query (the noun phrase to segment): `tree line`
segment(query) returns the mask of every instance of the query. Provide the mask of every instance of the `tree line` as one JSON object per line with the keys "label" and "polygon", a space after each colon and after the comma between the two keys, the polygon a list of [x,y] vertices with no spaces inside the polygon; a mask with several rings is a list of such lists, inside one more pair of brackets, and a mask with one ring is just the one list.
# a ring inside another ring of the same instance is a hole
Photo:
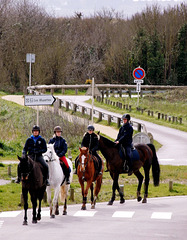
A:
{"label": "tree line", "polygon": [[139,66],[143,67],[146,71],[145,84],[166,85],[187,85],[187,4],[181,4],[175,7],[161,10],[159,6],[148,7],[141,13],[135,14],[131,19],[124,19],[123,14],[112,10],[103,10],[85,19],[80,12],[71,17],[57,18],[46,13],[46,11],[35,3],[31,1],[26,1],[0,0],[0,89],[8,92],[22,91],[24,86],[28,86],[29,72],[29,65],[26,61],[26,53],[34,53],[36,56],[36,60],[32,67],[32,85],[41,84],[83,84],[88,78],[95,77],[96,83],[110,83],[133,84],[133,78],[132,73],[133,69]]}

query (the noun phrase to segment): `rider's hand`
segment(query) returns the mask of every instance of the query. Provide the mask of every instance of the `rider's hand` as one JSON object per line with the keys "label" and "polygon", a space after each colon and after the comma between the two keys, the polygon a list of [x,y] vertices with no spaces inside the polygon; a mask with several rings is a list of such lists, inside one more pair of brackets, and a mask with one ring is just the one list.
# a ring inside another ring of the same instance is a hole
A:
{"label": "rider's hand", "polygon": [[119,141],[116,141],[115,144],[119,144]]}

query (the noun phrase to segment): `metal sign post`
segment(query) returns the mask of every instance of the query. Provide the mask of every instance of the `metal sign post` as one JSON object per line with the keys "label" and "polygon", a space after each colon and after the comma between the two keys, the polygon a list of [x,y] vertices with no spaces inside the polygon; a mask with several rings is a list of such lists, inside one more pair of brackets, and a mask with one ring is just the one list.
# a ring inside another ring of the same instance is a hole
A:
{"label": "metal sign post", "polygon": [[29,86],[31,86],[31,67],[32,63],[36,62],[35,61],[35,54],[29,53],[28,53],[26,55],[26,62],[29,63]]}
{"label": "metal sign post", "polygon": [[92,78],[92,113],[91,122],[93,126],[93,116],[94,102],[94,78]]}
{"label": "metal sign post", "polygon": [[139,66],[139,67],[134,69],[133,72],[133,77],[135,78],[134,83],[136,83],[136,91],[138,94],[137,102],[137,106],[139,106],[139,94],[141,91],[141,83],[145,82],[142,80],[145,76],[145,70]]}

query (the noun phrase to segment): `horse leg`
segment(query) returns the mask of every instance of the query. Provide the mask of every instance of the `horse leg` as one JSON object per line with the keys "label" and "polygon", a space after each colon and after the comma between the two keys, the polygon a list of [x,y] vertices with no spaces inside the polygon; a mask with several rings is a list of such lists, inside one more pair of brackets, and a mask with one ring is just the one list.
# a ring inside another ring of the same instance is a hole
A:
{"label": "horse leg", "polygon": [[96,201],[101,188],[102,181],[102,177],[100,177],[96,182],[96,184],[94,194],[94,200],[91,208],[94,209],[95,209]]}
{"label": "horse leg", "polygon": [[148,191],[148,189],[150,178],[149,176],[150,166],[144,165],[145,178],[144,187],[145,191],[144,189],[144,197],[142,201],[142,203],[147,203]]}
{"label": "horse leg", "polygon": [[41,220],[41,203],[42,199],[40,197],[39,202],[39,204],[37,216],[37,220]]}
{"label": "horse leg", "polygon": [[84,182],[81,177],[80,179],[79,177],[79,182],[81,186],[82,196],[83,199],[82,204],[83,202],[81,209],[82,210],[86,210],[85,200],[84,195]]}
{"label": "horse leg", "polygon": [[50,217],[52,214],[52,206],[51,193],[51,188],[49,185],[46,190],[47,192],[47,201],[49,205],[50,209]]}
{"label": "horse leg", "polygon": [[53,205],[52,210],[52,212],[50,216],[52,217],[50,218],[55,218],[55,211],[58,200],[60,190],[60,186],[57,186],[55,189],[53,200],[53,204],[51,205]]}
{"label": "horse leg", "polygon": [[27,219],[27,215],[28,203],[28,190],[26,189],[22,189],[22,191],[24,202],[24,218],[23,225],[28,225]]}
{"label": "horse leg", "polygon": [[[111,176],[113,180],[113,184],[112,189],[113,191],[111,200],[108,202],[108,205],[113,205],[113,203],[115,199],[115,192],[117,188],[118,192],[119,190],[120,192],[118,183],[119,175],[120,174],[116,174],[112,175],[111,173]],[[121,199],[123,199],[123,192],[122,194],[121,192],[122,195],[121,196],[120,195]]]}
{"label": "horse leg", "polygon": [[32,223],[37,223],[36,211],[37,205],[37,196],[36,198],[35,194],[32,193],[31,195],[31,199],[33,210],[33,214]]}
{"label": "horse leg", "polygon": [[[90,187],[91,193],[91,205],[93,205],[94,196],[93,195],[93,191],[94,187],[93,186],[93,182]],[[91,208],[92,208],[92,207],[91,206]]]}
{"label": "horse leg", "polygon": [[88,180],[90,181],[87,181],[86,190],[85,188],[83,199],[83,203],[82,210],[86,210],[86,206],[87,198],[88,191],[92,183],[92,180]]}
{"label": "horse leg", "polygon": [[67,215],[67,198],[65,198],[64,206],[63,215]]}
{"label": "horse leg", "polygon": [[141,194],[140,196],[142,184],[144,176],[143,178],[143,176],[140,172],[139,170],[133,174],[135,174],[135,175],[138,179],[137,195],[137,200],[139,203],[142,199]]}
{"label": "horse leg", "polygon": [[54,207],[56,207],[55,210],[55,215],[59,215],[59,205],[57,200],[56,206]]}

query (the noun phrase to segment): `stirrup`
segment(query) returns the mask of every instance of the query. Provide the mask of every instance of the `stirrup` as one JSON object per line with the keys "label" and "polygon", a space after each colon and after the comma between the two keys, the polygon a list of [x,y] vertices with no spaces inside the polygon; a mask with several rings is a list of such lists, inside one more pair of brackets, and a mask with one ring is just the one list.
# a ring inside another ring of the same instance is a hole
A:
{"label": "stirrup", "polygon": [[46,186],[50,186],[50,184],[47,178],[46,180]]}
{"label": "stirrup", "polygon": [[17,184],[19,184],[21,182],[20,178],[16,178],[18,179],[14,182]]}
{"label": "stirrup", "polygon": [[66,185],[69,185],[70,183],[69,177],[67,180],[66,178]]}

